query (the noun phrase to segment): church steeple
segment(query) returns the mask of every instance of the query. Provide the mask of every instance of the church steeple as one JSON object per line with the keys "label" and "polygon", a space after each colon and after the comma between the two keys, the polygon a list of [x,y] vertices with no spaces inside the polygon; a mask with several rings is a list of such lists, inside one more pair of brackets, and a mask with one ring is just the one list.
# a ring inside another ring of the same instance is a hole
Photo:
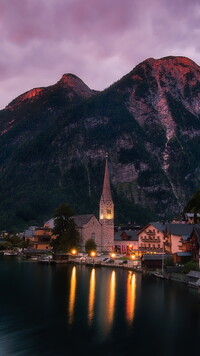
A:
{"label": "church steeple", "polygon": [[101,196],[99,208],[99,220],[101,224],[102,228],[102,251],[112,251],[114,247],[114,205],[112,199],[110,183],[109,171],[108,160],[108,154],[106,154],[106,160],[104,178],[102,194]]}
{"label": "church steeple", "polygon": [[109,200],[111,201],[112,199],[110,184],[109,170],[108,165],[108,153],[106,153],[106,161],[104,177],[103,189],[101,197],[101,201],[102,200],[105,202]]}
{"label": "church steeple", "polygon": [[99,220],[109,221],[113,221],[114,217],[114,205],[112,199],[110,183],[109,171],[108,160],[108,155],[106,152],[106,160],[104,177],[103,188],[101,197],[100,202],[100,208]]}

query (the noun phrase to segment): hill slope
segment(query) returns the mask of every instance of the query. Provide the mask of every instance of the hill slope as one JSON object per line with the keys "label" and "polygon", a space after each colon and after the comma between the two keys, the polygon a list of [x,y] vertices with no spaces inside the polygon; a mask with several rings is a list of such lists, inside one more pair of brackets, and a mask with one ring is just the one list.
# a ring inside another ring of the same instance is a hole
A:
{"label": "hill slope", "polygon": [[112,187],[116,213],[116,219],[120,222],[134,221],[145,222],[152,218],[160,217],[164,218],[172,216],[180,211],[189,197],[199,187],[200,116],[200,68],[188,58],[180,57],[167,57],[157,60],[151,58],[141,63],[120,80],[102,92],[92,91],[78,78],[70,74],[64,75],[58,83],[51,87],[35,89],[18,97],[0,112],[0,158],[1,228],[7,228],[11,226],[21,226],[40,220],[40,222],[51,216],[56,206],[65,200],[71,203],[78,213],[97,213],[102,186],[105,152],[109,152]]}

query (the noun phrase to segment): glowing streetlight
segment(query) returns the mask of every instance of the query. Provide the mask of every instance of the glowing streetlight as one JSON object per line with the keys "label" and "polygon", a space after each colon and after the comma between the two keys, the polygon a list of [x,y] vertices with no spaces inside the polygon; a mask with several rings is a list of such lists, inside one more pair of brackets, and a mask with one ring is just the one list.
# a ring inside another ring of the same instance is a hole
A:
{"label": "glowing streetlight", "polygon": [[110,254],[111,258],[115,258],[116,256],[116,254],[114,253],[112,253]]}
{"label": "glowing streetlight", "polygon": [[135,255],[131,255],[131,258],[134,259],[135,259]]}
{"label": "glowing streetlight", "polygon": [[96,252],[95,251],[91,251],[90,255],[92,256],[90,257],[95,257],[96,256]]}
{"label": "glowing streetlight", "polygon": [[72,249],[71,253],[72,255],[76,255],[77,251],[76,249]]}

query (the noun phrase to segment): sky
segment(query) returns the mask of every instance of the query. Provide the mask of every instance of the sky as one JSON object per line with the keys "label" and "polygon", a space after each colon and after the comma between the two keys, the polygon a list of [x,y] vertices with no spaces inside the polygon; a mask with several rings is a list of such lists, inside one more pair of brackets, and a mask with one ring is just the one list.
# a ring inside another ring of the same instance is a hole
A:
{"label": "sky", "polygon": [[137,64],[150,57],[157,58],[171,55],[188,57],[200,65],[200,0],[0,0],[0,109],[4,108],[7,104],[19,95],[33,88],[48,86],[56,83],[64,73],[73,73],[82,79],[91,89],[102,90],[110,85],[132,70]]}

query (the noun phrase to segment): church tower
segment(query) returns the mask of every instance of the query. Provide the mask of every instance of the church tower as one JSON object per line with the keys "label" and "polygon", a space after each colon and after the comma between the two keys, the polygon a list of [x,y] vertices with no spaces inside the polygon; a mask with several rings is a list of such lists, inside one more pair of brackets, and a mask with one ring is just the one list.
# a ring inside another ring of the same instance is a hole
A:
{"label": "church tower", "polygon": [[108,154],[106,154],[106,160],[105,171],[104,176],[103,189],[100,201],[99,210],[99,220],[102,226],[102,251],[112,251],[114,246],[114,206],[111,193],[110,182],[109,174],[108,159]]}

